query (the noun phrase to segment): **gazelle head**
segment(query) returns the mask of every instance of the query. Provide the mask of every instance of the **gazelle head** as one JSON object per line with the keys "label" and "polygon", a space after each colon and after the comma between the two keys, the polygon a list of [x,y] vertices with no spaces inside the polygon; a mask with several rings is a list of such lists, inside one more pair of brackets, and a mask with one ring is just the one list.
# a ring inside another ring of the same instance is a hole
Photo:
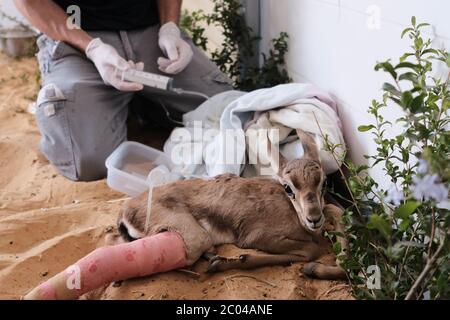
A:
{"label": "gazelle head", "polygon": [[304,131],[297,129],[297,133],[303,146],[304,152],[304,156],[300,159],[288,161],[280,155],[278,176],[283,187],[287,195],[290,199],[298,215],[301,224],[308,230],[313,233],[319,233],[324,225],[325,219],[323,212],[324,202],[322,191],[322,187],[325,180],[326,176],[320,162],[318,148],[313,138]]}

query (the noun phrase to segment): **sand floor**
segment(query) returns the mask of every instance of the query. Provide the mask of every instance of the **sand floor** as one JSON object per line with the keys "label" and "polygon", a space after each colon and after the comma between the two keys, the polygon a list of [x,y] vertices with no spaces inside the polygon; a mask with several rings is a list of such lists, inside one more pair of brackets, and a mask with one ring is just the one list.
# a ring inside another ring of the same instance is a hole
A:
{"label": "sand floor", "polygon": [[[104,181],[85,183],[74,183],[58,175],[39,151],[38,144],[40,136],[34,117],[26,111],[29,104],[35,100],[39,86],[37,77],[38,71],[35,59],[14,60],[0,54],[0,299],[19,299],[38,284],[64,269],[97,247],[104,245],[106,235],[115,233],[115,219],[126,196],[110,190]],[[346,299],[350,297],[346,283],[308,279],[299,273],[301,263],[286,267],[268,267],[250,271],[232,271],[205,276],[206,263],[201,261],[193,267],[193,273],[176,271],[139,279],[125,281],[119,285],[110,285],[82,297],[86,299]],[[224,246],[218,252],[232,257],[244,251],[231,246]],[[160,145],[156,138],[152,144]]]}

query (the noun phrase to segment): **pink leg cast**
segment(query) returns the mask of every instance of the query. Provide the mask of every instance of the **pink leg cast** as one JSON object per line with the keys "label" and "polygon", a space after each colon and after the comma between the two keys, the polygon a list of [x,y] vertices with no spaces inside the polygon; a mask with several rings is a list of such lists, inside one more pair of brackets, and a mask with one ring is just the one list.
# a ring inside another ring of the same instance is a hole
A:
{"label": "pink leg cast", "polygon": [[115,246],[102,247],[97,249],[68,268],[37,287],[23,298],[29,300],[59,300],[76,299],[81,295],[111,282],[149,275],[179,268],[186,265],[186,251],[184,241],[177,232],[165,232],[153,236],[144,238],[133,242],[120,244]]}

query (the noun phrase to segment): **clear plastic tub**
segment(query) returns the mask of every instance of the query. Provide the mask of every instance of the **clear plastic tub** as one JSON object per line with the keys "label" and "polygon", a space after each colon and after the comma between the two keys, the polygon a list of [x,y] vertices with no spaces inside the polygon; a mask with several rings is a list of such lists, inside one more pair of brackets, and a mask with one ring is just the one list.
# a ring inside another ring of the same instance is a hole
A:
{"label": "clear plastic tub", "polygon": [[148,186],[147,177],[152,169],[160,165],[166,166],[169,170],[174,167],[169,157],[160,151],[136,142],[128,141],[121,144],[106,160],[106,166],[108,170],[107,177],[107,183],[110,188],[128,195],[134,197],[148,190]]}

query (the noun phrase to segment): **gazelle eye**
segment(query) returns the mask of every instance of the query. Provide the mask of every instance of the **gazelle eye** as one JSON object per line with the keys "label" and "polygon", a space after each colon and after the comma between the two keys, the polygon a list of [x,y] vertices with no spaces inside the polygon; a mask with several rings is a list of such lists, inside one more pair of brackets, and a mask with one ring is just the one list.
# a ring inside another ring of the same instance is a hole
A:
{"label": "gazelle eye", "polygon": [[289,197],[294,198],[295,198],[295,196],[291,188],[288,184],[284,184],[283,186],[286,193]]}

